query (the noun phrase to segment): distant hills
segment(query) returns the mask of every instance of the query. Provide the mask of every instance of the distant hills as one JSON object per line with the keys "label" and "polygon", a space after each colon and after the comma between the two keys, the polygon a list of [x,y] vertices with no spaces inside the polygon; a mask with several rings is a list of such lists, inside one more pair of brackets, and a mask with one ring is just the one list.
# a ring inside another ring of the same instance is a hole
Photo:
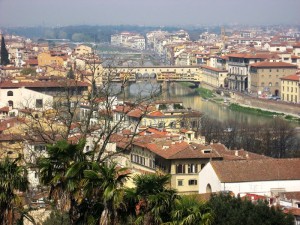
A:
{"label": "distant hills", "polygon": [[[75,42],[110,42],[110,36],[113,34],[124,31],[135,32],[140,33],[144,35],[148,32],[154,30],[163,30],[171,32],[183,29],[188,31],[192,40],[199,40],[199,35],[207,29],[203,27],[165,27],[143,26],[126,25],[110,26],[99,26],[79,25],[77,26],[55,27],[25,27],[7,28],[3,29],[5,33],[13,34],[23,36],[30,38],[34,40],[43,39],[68,39]],[[219,33],[220,31],[220,27],[210,27],[210,32]]]}

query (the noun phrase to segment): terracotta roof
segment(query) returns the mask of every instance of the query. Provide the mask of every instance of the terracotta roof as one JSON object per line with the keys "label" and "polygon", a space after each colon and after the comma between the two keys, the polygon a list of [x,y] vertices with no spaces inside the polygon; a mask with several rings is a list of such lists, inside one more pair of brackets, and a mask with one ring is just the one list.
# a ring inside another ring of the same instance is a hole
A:
{"label": "terracotta roof", "polygon": [[152,112],[148,114],[147,115],[147,116],[154,117],[158,117],[165,116],[163,115],[165,114],[160,111],[155,111],[153,112]]}
{"label": "terracotta roof", "polygon": [[50,87],[64,87],[68,86],[81,87],[88,87],[89,85],[88,83],[79,81],[75,82],[77,81],[65,80],[67,81],[45,81],[23,82],[19,82],[5,81],[0,83],[0,88],[19,88],[23,87],[28,88]]}
{"label": "terracotta roof", "polygon": [[8,129],[18,124],[23,123],[26,121],[22,118],[12,117],[14,118],[8,118],[0,122],[0,131],[3,131]]}
{"label": "terracotta roof", "polygon": [[300,80],[300,73],[295,73],[297,74],[290,75],[280,78],[282,80],[297,81],[299,82]]}
{"label": "terracotta roof", "polygon": [[25,61],[27,63],[25,64],[32,65],[38,65],[38,60],[36,59],[29,59]]}
{"label": "terracotta roof", "polygon": [[267,59],[273,56],[275,54],[265,54],[259,53],[255,54],[245,53],[236,53],[232,54],[228,54],[227,57],[241,58],[256,59]]}
{"label": "terracotta roof", "polygon": [[292,64],[283,62],[271,62],[263,61],[265,62],[260,62],[251,64],[251,67],[264,68],[297,68],[297,65]]}
{"label": "terracotta roof", "polygon": [[0,108],[0,112],[9,112],[9,107],[7,106]]}
{"label": "terracotta roof", "polygon": [[292,200],[292,199],[300,201],[300,191],[296,192],[283,192],[279,193],[280,195],[280,197],[290,200]]}
{"label": "terracotta roof", "polygon": [[176,144],[172,144],[170,140],[169,143],[166,141],[164,141],[163,145],[162,145],[155,143],[150,143],[146,145],[147,147],[147,149],[160,156],[163,158],[168,159],[174,155],[175,154],[189,147],[189,144],[186,142],[180,142],[182,143],[177,142]]}
{"label": "terracotta roof", "polygon": [[295,216],[300,216],[300,208],[286,208],[288,209],[284,209],[283,212],[287,214],[291,214]]}
{"label": "terracotta roof", "polygon": [[245,182],[262,181],[285,180],[300,180],[300,159],[261,159],[259,160],[247,160],[225,161],[214,161],[210,162],[221,182],[231,183],[232,182]]}
{"label": "terracotta roof", "polygon": [[218,72],[227,72],[227,70],[219,69],[217,68],[204,65],[203,65],[200,67],[211,70]]}

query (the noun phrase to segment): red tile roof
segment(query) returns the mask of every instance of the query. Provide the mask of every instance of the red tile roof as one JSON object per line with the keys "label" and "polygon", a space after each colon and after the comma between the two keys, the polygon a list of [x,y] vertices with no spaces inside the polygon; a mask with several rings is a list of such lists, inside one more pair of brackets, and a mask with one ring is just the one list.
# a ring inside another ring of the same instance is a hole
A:
{"label": "red tile roof", "polygon": [[88,83],[79,81],[67,80],[65,81],[43,81],[25,82],[16,82],[8,81],[0,82],[0,88],[17,88],[26,87],[30,88],[47,87],[64,87],[68,86],[77,87],[88,87],[89,85]]}
{"label": "red tile roof", "polygon": [[287,214],[291,214],[295,216],[300,216],[300,208],[287,208],[282,211]]}
{"label": "red tile roof", "polygon": [[292,64],[283,62],[271,62],[263,61],[265,62],[260,62],[251,64],[251,67],[262,68],[297,68],[297,65]]}
{"label": "red tile roof", "polygon": [[295,73],[297,74],[290,75],[280,78],[282,80],[296,81],[300,82],[300,73]]}
{"label": "red tile roof", "polygon": [[294,159],[271,159],[249,160],[223,161],[214,161],[210,162],[221,182],[231,183],[238,182],[268,181],[279,180],[300,180],[300,159],[292,158]]}
{"label": "red tile roof", "polygon": [[7,106],[5,107],[0,108],[0,112],[9,112],[9,107]]}
{"label": "red tile roof", "polygon": [[227,70],[219,69],[217,68],[204,65],[203,65],[200,67],[207,69],[217,72],[227,72]]}
{"label": "red tile roof", "polygon": [[163,115],[165,114],[160,111],[155,111],[153,112],[152,112],[148,114],[147,115],[147,116],[154,117],[158,117],[165,116]]}
{"label": "red tile roof", "polygon": [[282,192],[280,193],[280,197],[284,198],[285,199],[291,200],[293,199],[299,201],[300,201],[300,191],[296,192]]}
{"label": "red tile roof", "polygon": [[274,54],[265,54],[259,53],[255,54],[245,53],[235,53],[233,54],[228,54],[227,57],[241,58],[256,59],[266,59],[270,58],[274,56]]}
{"label": "red tile roof", "polygon": [[30,60],[26,60],[25,63],[28,65],[38,65],[38,60],[36,59],[28,59]]}

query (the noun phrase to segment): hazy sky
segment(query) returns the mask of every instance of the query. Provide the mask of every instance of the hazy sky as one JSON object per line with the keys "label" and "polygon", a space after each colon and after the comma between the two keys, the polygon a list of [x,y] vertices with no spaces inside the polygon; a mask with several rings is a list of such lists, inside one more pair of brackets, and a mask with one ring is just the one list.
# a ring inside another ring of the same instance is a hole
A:
{"label": "hazy sky", "polygon": [[40,25],[53,26],[76,25],[86,24],[95,25],[117,25],[121,24],[144,25],[200,25],[237,24],[300,24],[300,0],[0,0],[0,26],[33,26]]}

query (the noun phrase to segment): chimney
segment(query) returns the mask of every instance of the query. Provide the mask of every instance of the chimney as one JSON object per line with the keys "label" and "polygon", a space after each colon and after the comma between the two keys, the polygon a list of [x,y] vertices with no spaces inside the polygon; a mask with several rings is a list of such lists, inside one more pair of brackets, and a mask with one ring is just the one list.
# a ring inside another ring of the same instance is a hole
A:
{"label": "chimney", "polygon": [[7,123],[7,128],[11,127],[10,126],[10,123]]}
{"label": "chimney", "polygon": [[238,156],[238,150],[235,150],[235,156]]}

